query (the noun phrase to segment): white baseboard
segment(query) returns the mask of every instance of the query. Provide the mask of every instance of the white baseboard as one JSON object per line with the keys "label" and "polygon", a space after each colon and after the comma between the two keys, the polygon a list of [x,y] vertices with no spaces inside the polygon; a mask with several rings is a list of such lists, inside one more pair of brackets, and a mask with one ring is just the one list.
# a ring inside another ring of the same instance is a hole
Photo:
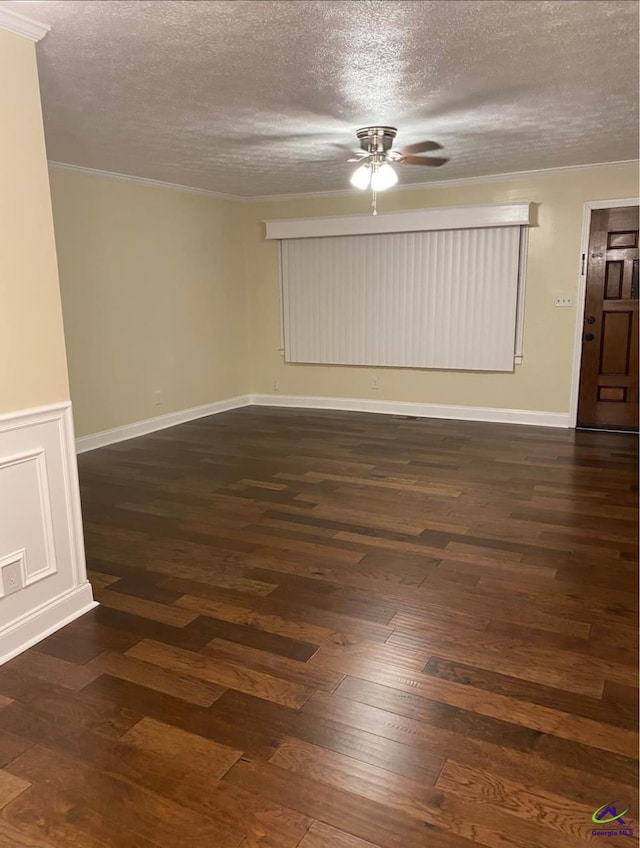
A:
{"label": "white baseboard", "polygon": [[569,426],[569,413],[561,413],[495,408],[456,406],[396,401],[381,401],[366,399],[302,396],[271,394],[247,394],[183,410],[103,431],[76,439],[76,452],[81,453],[124,441],[172,427],[176,425],[215,414],[252,405],[315,409],[327,409],[368,412],[392,415],[404,415],[431,418],[522,424],[565,428]]}
{"label": "white baseboard", "polygon": [[394,401],[381,401],[369,399],[299,396],[272,394],[253,394],[248,397],[252,405],[287,407],[307,409],[319,409],[342,410],[377,413],[391,415],[404,415],[431,418],[500,423],[510,423],[540,426],[569,428],[569,413],[563,413],[510,409],[460,406]]}
{"label": "white baseboard", "polygon": [[26,650],[98,605],[93,599],[90,583],[86,582],[66,593],[49,601],[20,619],[14,622],[0,633],[0,665]]}
{"label": "white baseboard", "polygon": [[244,407],[250,404],[249,395],[243,395],[198,406],[110,429],[76,439],[76,452],[81,453],[162,430],[180,424],[222,412]]}

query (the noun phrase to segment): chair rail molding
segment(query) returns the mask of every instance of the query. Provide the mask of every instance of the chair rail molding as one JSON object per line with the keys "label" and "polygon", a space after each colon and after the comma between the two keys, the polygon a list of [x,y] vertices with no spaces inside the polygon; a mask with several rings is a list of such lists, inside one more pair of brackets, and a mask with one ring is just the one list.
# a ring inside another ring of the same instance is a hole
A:
{"label": "chair rail molding", "polygon": [[[87,580],[71,404],[66,402],[43,407],[0,415],[0,603],[0,665],[95,606],[90,585]],[[11,582],[9,571],[18,584],[17,589]]]}

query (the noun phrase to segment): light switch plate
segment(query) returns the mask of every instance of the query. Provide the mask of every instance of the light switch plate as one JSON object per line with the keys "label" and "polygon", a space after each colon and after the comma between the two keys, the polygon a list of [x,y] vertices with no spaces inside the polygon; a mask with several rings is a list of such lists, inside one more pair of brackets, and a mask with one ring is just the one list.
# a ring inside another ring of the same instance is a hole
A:
{"label": "light switch plate", "polygon": [[555,307],[571,307],[573,304],[573,297],[568,295],[564,296],[561,295],[556,297],[555,302]]}

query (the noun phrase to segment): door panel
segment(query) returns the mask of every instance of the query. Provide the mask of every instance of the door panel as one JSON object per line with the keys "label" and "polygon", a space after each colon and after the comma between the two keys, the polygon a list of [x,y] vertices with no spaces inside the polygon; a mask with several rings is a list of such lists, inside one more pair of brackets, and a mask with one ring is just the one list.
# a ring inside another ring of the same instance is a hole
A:
{"label": "door panel", "polygon": [[609,209],[597,210],[592,213],[587,267],[586,292],[578,416],[578,426],[604,428],[638,429],[638,206]]}
{"label": "door panel", "polygon": [[600,376],[629,376],[632,323],[632,314],[629,310],[624,312],[603,312],[602,319],[602,335],[600,343]]}
{"label": "door panel", "polygon": [[606,262],[605,275],[604,298],[607,300],[616,300],[622,298],[622,289],[624,265],[624,261],[620,260],[611,260]]}

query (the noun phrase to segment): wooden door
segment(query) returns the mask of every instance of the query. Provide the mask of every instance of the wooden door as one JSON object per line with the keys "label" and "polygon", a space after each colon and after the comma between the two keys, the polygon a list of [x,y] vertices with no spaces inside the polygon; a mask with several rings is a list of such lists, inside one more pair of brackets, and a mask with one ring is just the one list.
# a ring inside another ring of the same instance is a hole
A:
{"label": "wooden door", "polygon": [[638,248],[639,211],[637,206],[596,210],[592,211],[588,253],[586,259],[586,297],[583,332],[578,418],[578,426],[605,429],[634,430],[638,428]]}

